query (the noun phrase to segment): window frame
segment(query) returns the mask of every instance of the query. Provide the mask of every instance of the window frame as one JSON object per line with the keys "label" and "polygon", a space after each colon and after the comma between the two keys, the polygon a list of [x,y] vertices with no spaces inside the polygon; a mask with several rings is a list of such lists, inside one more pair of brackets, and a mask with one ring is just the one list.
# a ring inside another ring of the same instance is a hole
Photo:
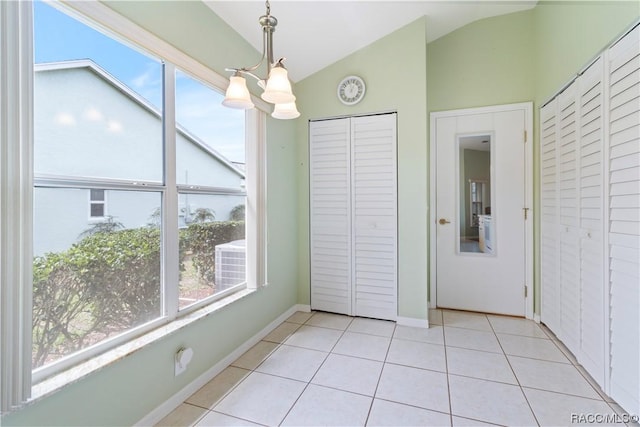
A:
{"label": "window frame", "polygon": [[[104,219],[108,216],[107,207],[107,194],[105,189],[95,188],[89,188],[89,214],[88,216],[90,221],[99,221]],[[102,215],[93,215],[93,207],[94,205],[102,207]],[[102,191],[102,198],[99,200],[93,198],[94,191]]]}
{"label": "window frame", "polygon": [[32,22],[31,4],[26,2],[0,2],[0,66],[0,284],[0,379],[0,410],[2,414],[18,407],[31,396],[31,329],[32,270],[33,256],[32,239],[33,155],[32,151],[33,109],[32,103],[33,81],[23,76],[33,74],[33,37],[30,24],[25,26],[25,22]]}
{"label": "window frame", "polygon": [[[59,388],[71,380],[63,377],[66,371],[109,350],[140,338],[146,343],[162,337],[157,327],[174,323],[176,328],[200,318],[198,312],[215,310],[221,301],[239,290],[254,290],[266,284],[266,117],[269,105],[252,95],[256,108],[245,113],[245,144],[253,149],[246,151],[245,183],[246,195],[247,280],[245,284],[210,296],[181,310],[178,309],[179,278],[178,255],[178,195],[181,189],[176,183],[175,72],[177,68],[216,90],[224,92],[228,84],[227,79],[96,0],[83,2],[53,1],[44,0],[50,5],[126,44],[130,43],[163,61],[164,107],[163,111],[164,182],[160,184],[112,180],[101,181],[45,176],[33,177],[33,19],[32,2],[0,2],[0,37],[8,41],[1,47],[2,63],[9,65],[0,68],[0,117],[3,131],[0,136],[3,148],[0,159],[0,190],[3,200],[11,200],[4,195],[11,195],[16,203],[2,204],[0,220],[0,250],[3,256],[0,262],[0,273],[3,283],[15,283],[15,286],[3,286],[0,302],[0,332],[3,338],[0,342],[0,406],[3,413],[19,408],[29,399],[33,386],[53,376]],[[151,321],[38,369],[31,370],[31,339],[33,207],[32,199],[35,186],[78,188],[111,190],[160,191],[162,195],[162,315]],[[4,253],[3,249],[15,252],[14,256]],[[20,143],[6,144],[10,140]],[[13,162],[17,167],[7,167]],[[92,372],[97,366],[82,375]]]}

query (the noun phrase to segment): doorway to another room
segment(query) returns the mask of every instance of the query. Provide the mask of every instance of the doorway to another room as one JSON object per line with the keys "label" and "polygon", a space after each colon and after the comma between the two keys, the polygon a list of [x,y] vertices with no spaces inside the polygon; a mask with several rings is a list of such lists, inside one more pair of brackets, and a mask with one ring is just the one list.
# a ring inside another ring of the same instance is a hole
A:
{"label": "doorway to another room", "polygon": [[431,306],[435,307],[510,315],[531,318],[533,314],[532,282],[532,201],[533,195],[532,144],[527,137],[532,134],[532,103],[515,104],[431,113],[431,128]]}

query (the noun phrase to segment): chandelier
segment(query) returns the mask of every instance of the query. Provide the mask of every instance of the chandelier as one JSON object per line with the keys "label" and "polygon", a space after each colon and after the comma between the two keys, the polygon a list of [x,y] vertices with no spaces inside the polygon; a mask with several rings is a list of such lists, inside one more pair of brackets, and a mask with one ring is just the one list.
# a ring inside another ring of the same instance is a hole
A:
{"label": "chandelier", "polygon": [[[278,22],[276,18],[270,14],[270,5],[268,0],[265,3],[267,13],[259,18],[259,22],[263,30],[263,48],[262,57],[256,65],[250,67],[236,68],[226,68],[226,71],[233,72],[222,104],[230,108],[245,109],[255,108],[246,84],[245,76],[250,76],[258,81],[258,86],[265,90],[261,95],[262,99],[275,105],[271,116],[277,119],[292,119],[300,116],[295,103],[295,96],[293,95],[287,71],[283,64],[285,57],[274,61],[273,53],[273,33]],[[267,65],[266,78],[262,78],[254,73],[266,60]]]}

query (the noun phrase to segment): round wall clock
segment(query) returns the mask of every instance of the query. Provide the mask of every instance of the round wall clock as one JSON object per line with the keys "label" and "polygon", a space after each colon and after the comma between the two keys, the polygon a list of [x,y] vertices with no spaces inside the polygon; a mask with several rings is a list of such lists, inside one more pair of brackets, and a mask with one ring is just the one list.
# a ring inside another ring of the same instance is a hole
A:
{"label": "round wall clock", "polygon": [[342,103],[346,105],[353,105],[361,101],[365,94],[366,87],[364,81],[358,76],[351,75],[346,77],[338,84],[337,91],[337,96]]}

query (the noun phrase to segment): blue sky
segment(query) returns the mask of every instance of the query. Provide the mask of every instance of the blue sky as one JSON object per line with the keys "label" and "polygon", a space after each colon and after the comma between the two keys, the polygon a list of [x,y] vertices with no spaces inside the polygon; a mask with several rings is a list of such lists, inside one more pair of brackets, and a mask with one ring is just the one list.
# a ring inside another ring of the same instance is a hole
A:
{"label": "blue sky", "polygon": [[[162,65],[160,61],[145,54],[141,51],[119,42],[66,15],[52,7],[37,0],[34,4],[35,52],[35,63],[41,63],[83,59],[91,59],[112,75],[160,109],[162,96]],[[225,108],[220,104],[224,96],[210,89],[183,73],[178,73],[176,83],[176,116],[179,123],[219,152],[233,161],[244,162],[244,111]]]}

